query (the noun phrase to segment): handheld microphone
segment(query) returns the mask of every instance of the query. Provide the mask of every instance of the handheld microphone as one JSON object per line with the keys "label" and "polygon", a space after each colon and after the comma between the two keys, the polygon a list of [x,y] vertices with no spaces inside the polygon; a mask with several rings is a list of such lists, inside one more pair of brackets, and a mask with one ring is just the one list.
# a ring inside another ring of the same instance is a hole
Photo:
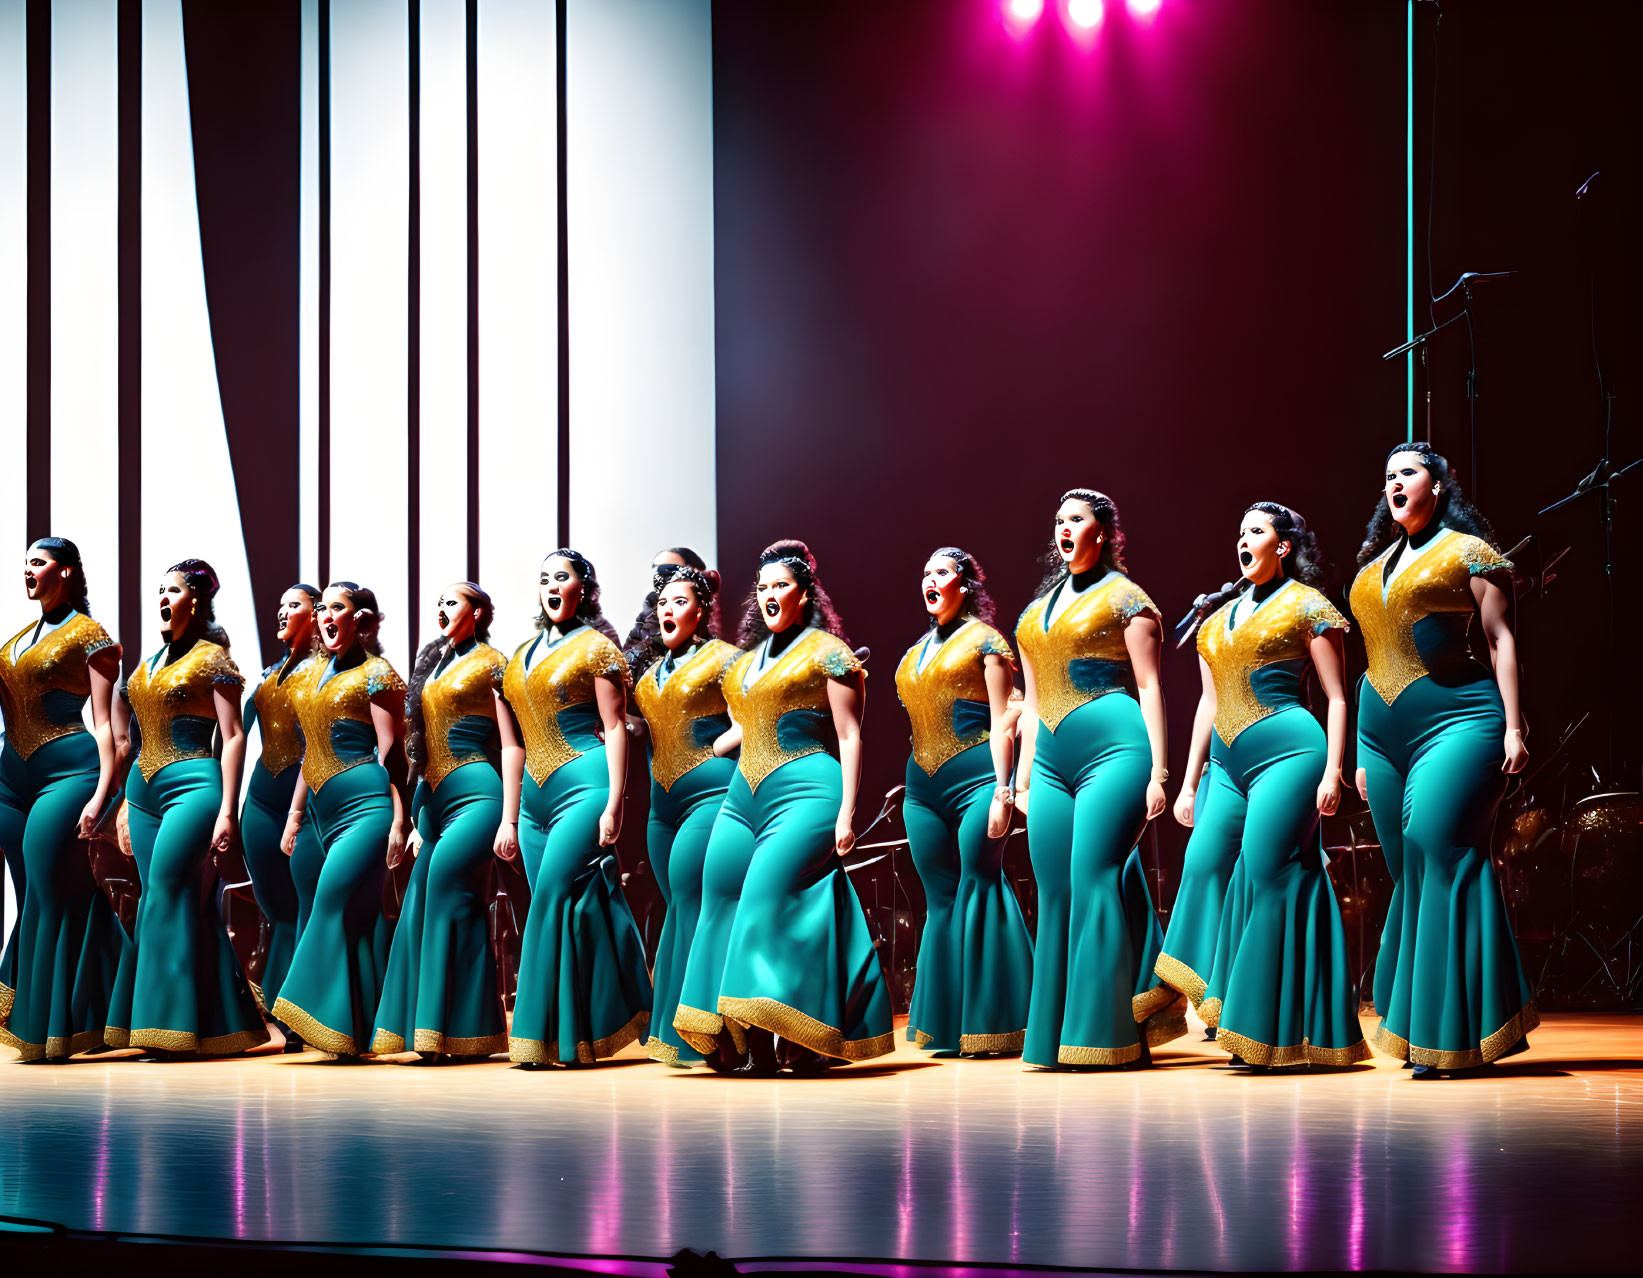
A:
{"label": "handheld microphone", "polygon": [[1183,647],[1196,631],[1210,610],[1213,603],[1221,599],[1234,590],[1235,586],[1234,582],[1226,582],[1213,594],[1204,593],[1197,596],[1191,609],[1174,629],[1177,649]]}

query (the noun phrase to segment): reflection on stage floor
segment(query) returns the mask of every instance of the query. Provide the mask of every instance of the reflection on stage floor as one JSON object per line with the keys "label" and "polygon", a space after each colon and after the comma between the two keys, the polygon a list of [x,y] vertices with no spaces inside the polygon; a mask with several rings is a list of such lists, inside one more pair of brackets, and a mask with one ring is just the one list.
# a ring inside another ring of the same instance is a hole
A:
{"label": "reflection on stage floor", "polygon": [[74,1230],[664,1257],[687,1247],[731,1257],[789,1256],[891,1258],[1141,1269],[1633,1269],[1628,1219],[1643,1173],[1643,1020],[1548,1016],[1529,1051],[1483,1077],[1421,1084],[1386,1059],[1331,1075],[1251,1077],[1226,1069],[1208,1044],[1182,1042],[1160,1050],[1154,1071],[1091,1075],[1023,1071],[1017,1061],[934,1061],[905,1046],[891,1059],[818,1078],[738,1081],[626,1059],[595,1069],[527,1073],[501,1062],[432,1068],[335,1064],[313,1053],[194,1064],[148,1064],[106,1058],[54,1066],[0,1066],[0,1215],[50,1220]]}

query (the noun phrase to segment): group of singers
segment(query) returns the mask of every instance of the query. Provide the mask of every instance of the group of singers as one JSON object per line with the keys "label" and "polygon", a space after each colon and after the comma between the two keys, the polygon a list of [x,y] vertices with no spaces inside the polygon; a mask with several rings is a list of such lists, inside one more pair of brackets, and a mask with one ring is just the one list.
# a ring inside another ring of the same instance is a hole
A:
{"label": "group of singers", "polygon": [[[218,578],[202,560],[180,562],[162,578],[157,614],[164,643],[120,682],[121,649],[90,613],[85,568],[73,542],[48,536],[28,547],[24,583],[40,614],[0,648],[0,843],[21,910],[0,962],[0,1037],[31,1063],[130,1046],[151,1059],[238,1054],[282,1036],[341,1058],[395,1054],[430,1062],[506,1054],[526,1067],[594,1063],[643,1036],[655,1060],[762,1076],[864,1060],[893,1051],[892,1005],[872,935],[845,873],[861,774],[864,677],[805,544],[782,540],[763,552],[733,643],[712,633],[718,577],[687,549],[658,555],[654,592],[624,650],[602,612],[594,565],[567,547],[542,560],[536,633],[508,656],[490,645],[491,598],[470,581],[448,586],[407,684],[381,654],[377,598],[354,581],[292,586],[278,604],[284,655],[247,690],[212,613]],[[966,1056],[1017,1055],[1038,1068],[1133,1068],[1185,1029],[1189,999],[1232,1061],[1253,1071],[1349,1065],[1370,1055],[1318,825],[1339,804],[1349,718],[1342,662],[1348,619],[1322,592],[1317,541],[1299,514],[1274,502],[1251,503],[1238,530],[1239,585],[1200,608],[1202,691],[1174,816],[1193,830],[1167,935],[1161,930],[1135,845],[1169,801],[1159,609],[1126,572],[1118,509],[1104,493],[1074,488],[1055,509],[1048,576],[1007,640],[973,555],[942,546],[924,563],[920,589],[930,624],[894,672],[912,730],[902,814],[928,904],[907,1033],[923,1049]],[[1487,524],[1429,444],[1394,448],[1347,601],[1369,656],[1358,699],[1357,773],[1395,884],[1374,978],[1375,1046],[1434,1079],[1522,1050],[1537,1019],[1488,853],[1488,830],[1506,778],[1526,763],[1509,611],[1510,571]],[[629,740],[646,742],[652,782],[647,849],[668,907],[652,973],[615,864]],[[247,982],[210,890],[236,828],[270,934],[259,987]],[[483,886],[491,856],[522,863],[530,888],[511,1021],[500,1000]],[[116,825],[142,883],[135,925],[128,933],[93,880],[84,841]],[[1001,863],[1014,811],[1024,814],[1039,913],[1031,936]],[[407,856],[415,858],[397,926],[383,919],[383,878]],[[250,722],[263,745],[237,813]],[[1327,710],[1321,727],[1302,689],[1309,667]],[[1470,655],[1476,617],[1493,669]]]}

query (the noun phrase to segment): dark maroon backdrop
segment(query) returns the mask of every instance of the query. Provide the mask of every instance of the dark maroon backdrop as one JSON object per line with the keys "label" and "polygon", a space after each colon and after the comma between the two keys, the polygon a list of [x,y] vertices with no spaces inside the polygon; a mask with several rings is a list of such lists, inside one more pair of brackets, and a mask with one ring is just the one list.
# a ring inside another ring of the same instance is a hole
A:
{"label": "dark maroon backdrop", "polygon": [[[894,664],[923,626],[916,577],[929,549],[956,542],[987,564],[1006,627],[1031,596],[1059,492],[1075,484],[1103,488],[1121,504],[1133,573],[1173,622],[1196,594],[1233,573],[1233,541],[1246,501],[1275,498],[1307,514],[1345,586],[1388,447],[1405,437],[1405,367],[1379,360],[1405,328],[1405,7],[1396,4],[1165,3],[1152,22],[1133,21],[1116,0],[1090,48],[1070,41],[1053,6],[1025,40],[1002,29],[997,0],[774,6],[753,0],[714,4],[719,545],[727,580],[740,590],[758,548],[781,534],[809,540],[854,642],[871,645],[868,796],[897,783],[905,761],[906,724],[892,691]],[[1535,748],[1548,749],[1572,708],[1597,652],[1590,588],[1598,551],[1587,514],[1546,527],[1531,512],[1595,463],[1597,432],[1573,191],[1589,169],[1634,161],[1637,114],[1618,86],[1631,15],[1612,7],[1570,22],[1537,8],[1453,3],[1444,25],[1435,274],[1519,267],[1526,275],[1479,298],[1483,498],[1507,545],[1535,528],[1579,544],[1579,590],[1523,610]],[[1435,347],[1437,441],[1466,470],[1463,326]],[[1183,767],[1198,679],[1190,653],[1166,663],[1172,766]],[[1422,6],[1416,132],[1423,167],[1432,10]],[[1173,881],[1185,832],[1163,821],[1165,876]],[[1610,351],[1638,345],[1611,326]]]}

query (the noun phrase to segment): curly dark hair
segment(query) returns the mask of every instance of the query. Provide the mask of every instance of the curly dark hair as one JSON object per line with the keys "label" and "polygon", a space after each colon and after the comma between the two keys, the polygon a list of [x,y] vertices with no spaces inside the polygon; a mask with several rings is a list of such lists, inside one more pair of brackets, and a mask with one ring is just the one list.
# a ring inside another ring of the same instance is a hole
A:
{"label": "curly dark hair", "polygon": [[68,601],[74,609],[89,616],[88,590],[80,551],[76,544],[69,539],[53,536],[35,539],[28,548],[45,550],[60,567],[75,570],[68,588],[69,592]]}
{"label": "curly dark hair", "polygon": [[629,635],[629,643],[624,653],[632,673],[637,677],[668,652],[656,616],[656,606],[662,591],[670,582],[681,581],[691,586],[703,611],[703,618],[690,641],[691,647],[698,647],[717,637],[715,610],[717,587],[716,574],[710,574],[691,565],[662,564],[654,567],[652,589],[646,597],[651,605],[649,627]]}
{"label": "curly dark hair", "polygon": [[[1096,490],[1085,488],[1076,488],[1066,491],[1057,503],[1058,507],[1070,500],[1078,500],[1089,506],[1103,530],[1104,536],[1097,565],[1105,571],[1127,572],[1124,556],[1126,539],[1121,526],[1118,508],[1110,497]],[[1063,560],[1052,536],[1048,552],[1043,559],[1045,574],[1034,596],[1042,595],[1071,575],[1068,564]]]}
{"label": "curly dark hair", "polygon": [[[601,588],[593,565],[583,554],[569,547],[560,547],[549,551],[543,558],[543,564],[554,557],[562,557],[571,563],[581,581],[583,593],[573,616],[576,621],[600,632],[620,647],[620,640],[614,628],[603,616],[600,604]],[[547,631],[554,624],[540,605],[534,624],[537,631]]]}
{"label": "curly dark hair", "polygon": [[1323,590],[1327,583],[1327,570],[1322,560],[1316,535],[1309,527],[1303,517],[1291,508],[1275,502],[1254,502],[1247,507],[1244,513],[1258,511],[1268,516],[1279,539],[1291,542],[1291,551],[1281,560],[1281,572],[1286,576],[1318,589]]}
{"label": "curly dark hair", "polygon": [[[368,654],[381,657],[383,653],[380,638],[380,626],[384,616],[373,590],[347,580],[335,580],[326,589],[338,589],[346,592],[355,611],[369,614],[358,621],[357,641],[362,649]],[[317,625],[311,645],[314,655],[323,659],[327,654]]]}
{"label": "curly dark hair", "polygon": [[172,565],[165,572],[181,574],[185,583],[196,599],[195,609],[187,633],[189,637],[202,638],[225,649],[230,648],[230,640],[226,631],[215,622],[213,598],[220,587],[219,578],[210,564],[199,558],[189,558]]}
{"label": "curly dark hair", "polygon": [[[960,611],[960,617],[975,619],[989,625],[995,624],[996,605],[986,586],[987,577],[983,567],[974,556],[958,547],[944,546],[932,551],[926,560],[944,557],[953,560],[959,569],[961,586],[967,591],[965,602]],[[935,628],[936,622],[933,616],[929,619],[931,628]]]}
{"label": "curly dark hair", "polygon": [[[772,544],[759,554],[758,569],[778,563],[788,568],[798,585],[808,596],[801,619],[801,625],[823,629],[848,644],[841,621],[820,579],[816,561],[807,544],[797,539],[783,539]],[[751,648],[771,634],[758,603],[756,591],[757,574],[754,587],[747,595],[738,629],[738,647]]]}
{"label": "curly dark hair", "polygon": [[[405,700],[405,748],[408,760],[417,766],[427,762],[425,743],[425,721],[422,709],[422,696],[427,680],[450,647],[448,640],[441,635],[422,646],[414,662]],[[454,584],[457,591],[479,610],[473,637],[480,643],[488,642],[490,624],[494,617],[494,605],[489,595],[476,583],[464,581]]]}
{"label": "curly dark hair", "polygon": [[[1479,538],[1498,551],[1499,547],[1494,530],[1488,520],[1466,496],[1452,475],[1447,459],[1428,442],[1420,441],[1396,445],[1387,455],[1387,462],[1402,452],[1417,455],[1442,489],[1432,518],[1433,522]],[[1383,495],[1367,525],[1365,539],[1358,553],[1357,562],[1360,567],[1369,563],[1402,534]]]}
{"label": "curly dark hair", "polygon": [[[656,594],[664,579],[660,575],[664,570],[675,568],[680,565],[660,564],[653,566],[653,586],[646,596],[622,647],[630,655],[647,645],[657,634],[657,622],[655,612]],[[708,579],[716,593],[719,586],[719,575],[708,568],[702,556],[690,547],[669,547],[664,553],[678,554],[686,566],[694,569]],[[710,613],[710,622],[716,636],[718,619],[716,611]]]}

